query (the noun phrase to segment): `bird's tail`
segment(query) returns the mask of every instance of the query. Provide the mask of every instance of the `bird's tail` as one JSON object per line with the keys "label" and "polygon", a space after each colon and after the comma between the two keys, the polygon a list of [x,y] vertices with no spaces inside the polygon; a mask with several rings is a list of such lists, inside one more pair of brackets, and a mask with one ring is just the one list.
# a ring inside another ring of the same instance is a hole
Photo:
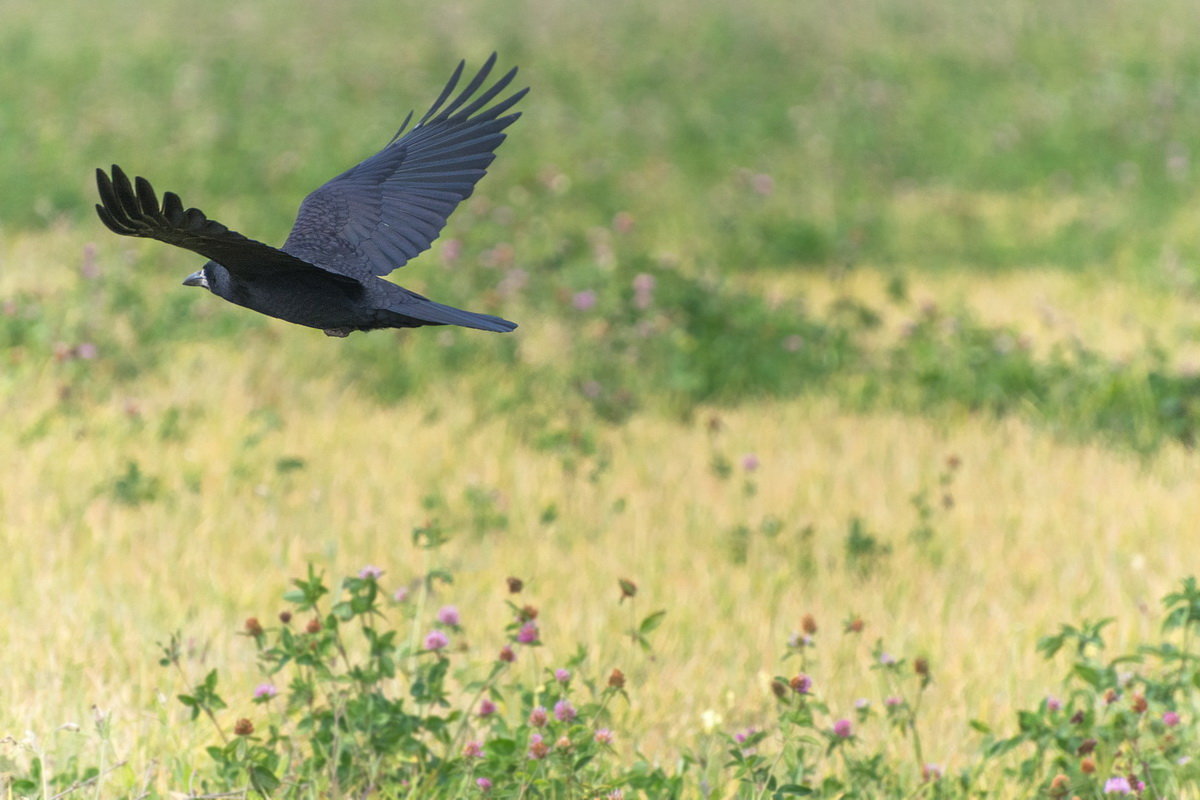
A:
{"label": "bird's tail", "polygon": [[495,316],[462,310],[426,299],[413,297],[414,299],[388,310],[387,314],[401,318],[392,322],[397,327],[415,327],[423,325],[454,325],[493,332],[509,332],[518,327],[516,323]]}

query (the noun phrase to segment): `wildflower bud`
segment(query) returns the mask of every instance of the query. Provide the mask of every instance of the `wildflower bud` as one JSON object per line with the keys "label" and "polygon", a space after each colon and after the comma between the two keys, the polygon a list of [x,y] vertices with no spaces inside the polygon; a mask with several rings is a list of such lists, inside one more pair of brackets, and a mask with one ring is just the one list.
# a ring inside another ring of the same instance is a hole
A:
{"label": "wildflower bud", "polygon": [[263,635],[264,631],[259,621],[254,616],[245,620],[245,631],[251,636],[256,638]]}
{"label": "wildflower bud", "polygon": [[571,741],[567,736],[563,735],[556,742],[555,747],[559,750],[565,751],[571,749]]}
{"label": "wildflower bud", "polygon": [[914,660],[914,673],[927,682],[930,678],[930,670],[928,660],[923,657],[919,657]]}
{"label": "wildflower bud", "polygon": [[529,719],[529,724],[535,727],[542,727],[546,725],[548,720],[548,712],[543,706],[537,706],[530,712]]}
{"label": "wildflower bud", "polygon": [[618,581],[621,593],[620,601],[622,601],[626,598],[632,598],[636,596],[638,589],[637,585],[633,581],[623,578]]}
{"label": "wildflower bud", "polygon": [[538,609],[532,605],[523,606],[518,615],[521,622],[531,621],[537,618],[539,613]]}
{"label": "wildflower bud", "polygon": [[[635,228],[635,221],[633,215],[625,211],[620,211],[615,214],[612,221],[612,226],[615,231],[620,234],[628,234]],[[636,286],[634,288],[641,288]]]}
{"label": "wildflower bud", "polygon": [[311,634],[315,634],[321,631],[322,627],[321,620],[317,617],[313,617],[308,623],[306,627],[306,631]]}
{"label": "wildflower bud", "polygon": [[521,592],[524,587],[523,581],[519,578],[510,576],[506,579],[508,591],[513,594]]}
{"label": "wildflower bud", "polygon": [[531,741],[529,749],[529,754],[530,758],[537,760],[543,759],[548,755],[550,748],[543,740],[542,736],[535,734],[531,736]]}
{"label": "wildflower bud", "polygon": [[1095,762],[1092,758],[1088,757],[1081,760],[1080,767],[1081,771],[1086,774],[1094,774],[1097,768]]}
{"label": "wildflower bud", "polygon": [[777,699],[784,699],[787,694],[788,687],[783,681],[776,679],[771,682],[771,691]]}
{"label": "wildflower bud", "polygon": [[235,735],[242,736],[248,736],[252,734],[254,730],[253,725],[249,719],[245,718],[241,718],[236,723],[234,729]]}
{"label": "wildflower bud", "polygon": [[812,614],[805,614],[802,619],[801,623],[804,633],[811,636],[817,633],[818,627],[815,619]]}
{"label": "wildflower bud", "polygon": [[811,678],[803,673],[792,678],[789,683],[792,690],[800,694],[807,694],[811,688],[812,682]]}
{"label": "wildflower bud", "polygon": [[501,662],[512,663],[515,659],[515,654],[510,645],[504,645],[501,649],[498,658]]}
{"label": "wildflower bud", "polygon": [[1085,714],[1082,709],[1075,712],[1070,719],[1070,722],[1074,725],[1079,725],[1083,723],[1085,719]]}
{"label": "wildflower bud", "polygon": [[929,763],[922,766],[922,777],[925,782],[938,781],[942,776],[942,771],[940,765]]}
{"label": "wildflower bud", "polygon": [[1077,755],[1084,756],[1091,754],[1095,749],[1098,743],[1095,738],[1088,738],[1081,743],[1077,749]]}
{"label": "wildflower bud", "polygon": [[601,728],[596,731],[593,738],[597,743],[604,744],[611,744],[614,737],[612,731],[607,728]]}
{"label": "wildflower bud", "polygon": [[626,681],[625,675],[623,673],[619,668],[614,668],[610,674],[607,683],[608,687],[620,690],[624,688]]}
{"label": "wildflower bud", "polygon": [[1062,773],[1058,773],[1052,780],[1049,788],[1049,792],[1051,796],[1059,797],[1065,795],[1069,787],[1069,777]]}
{"label": "wildflower bud", "polygon": [[1142,694],[1135,694],[1131,704],[1132,710],[1136,713],[1140,714],[1145,712],[1149,706],[1146,699]]}
{"label": "wildflower bud", "polygon": [[1118,694],[1114,688],[1108,688],[1104,694],[1104,699],[1107,704],[1111,704],[1115,702],[1118,698]]}
{"label": "wildflower bud", "polygon": [[956,454],[952,454],[946,458],[946,467],[952,471],[956,470],[961,467],[962,461],[960,457]]}
{"label": "wildflower bud", "polygon": [[289,624],[292,618],[292,615],[290,611],[285,610],[279,613],[279,617],[280,621],[284,624]]}
{"label": "wildflower bud", "polygon": [[861,617],[855,616],[850,619],[845,625],[844,629],[846,633],[861,633],[865,626],[865,624]]}

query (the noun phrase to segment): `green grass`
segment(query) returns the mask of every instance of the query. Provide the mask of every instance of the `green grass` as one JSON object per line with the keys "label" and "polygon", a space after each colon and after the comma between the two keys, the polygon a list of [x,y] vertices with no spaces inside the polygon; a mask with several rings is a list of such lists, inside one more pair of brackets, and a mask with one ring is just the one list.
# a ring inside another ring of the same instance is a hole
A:
{"label": "green grass", "polygon": [[[15,69],[0,80],[4,109],[0,130],[13,145],[1,154],[0,218],[9,226],[90,220],[82,203],[91,167],[116,160],[155,177],[242,227],[282,235],[303,192],[383,144],[408,108],[421,105],[459,56],[478,60],[493,48],[522,67],[535,92],[517,134],[525,144],[506,146],[490,198],[511,205],[547,246],[565,230],[607,222],[616,211],[629,210],[649,231],[656,246],[708,267],[834,262],[1080,268],[1125,255],[1145,259],[1167,246],[1195,253],[1172,225],[1194,195],[1191,164],[1200,126],[1200,60],[1179,30],[1191,10],[1186,2],[963,6],[929,0],[914,4],[857,1],[833,8],[762,2],[729,13],[721,3],[657,4],[653,10],[622,1],[587,11],[566,3],[531,2],[500,8],[457,6],[451,11],[393,4],[212,6],[200,19],[188,4],[95,4],[68,15],[13,1],[1,43]],[[776,192],[750,214],[736,181],[738,167],[774,176]],[[571,179],[564,197],[536,191],[539,177],[557,168]],[[989,207],[992,195],[1018,198],[1021,206],[997,217]],[[1046,205],[1076,203],[1074,212],[1046,225]],[[798,257],[779,251],[778,237],[795,247]]]}
{"label": "green grass", "polygon": [[[194,639],[194,669],[220,664],[231,685],[252,685],[253,665],[229,641],[247,615],[270,616],[286,583],[310,561],[337,575],[379,562],[398,583],[417,574],[407,532],[432,518],[453,535],[444,552],[459,579],[451,596],[483,631],[500,629],[508,613],[494,598],[506,575],[521,574],[548,609],[549,659],[588,642],[598,664],[622,663],[634,683],[624,746],[664,765],[705,737],[700,713],[720,713],[727,728],[760,724],[781,644],[808,611],[829,631],[859,613],[892,648],[929,654],[938,668],[922,732],[937,759],[963,764],[969,718],[1003,727],[1057,684],[1033,647],[1067,619],[1116,615],[1116,647],[1148,635],[1137,609],[1195,571],[1193,446],[1200,420],[1196,375],[1200,62],[1190,2],[810,3],[514,3],[94,3],[67,10],[8,0],[0,30],[0,397],[0,451],[16,454],[0,473],[0,651],[19,654],[0,669],[0,737],[34,729],[61,763],[78,746],[56,727],[98,704],[114,712],[112,753],[152,776],[154,791],[186,790],[208,742],[156,697],[180,692],[155,665],[155,644],[180,627]],[[200,258],[107,232],[93,213],[93,168],[116,162],[246,235],[281,242],[305,192],[383,145],[411,107],[421,113],[460,57],[475,65],[494,49],[533,89],[493,168],[432,250],[393,278],[434,298],[522,323],[511,337],[444,329],[332,339],[250,313],[178,284]],[[612,588],[619,577],[637,578],[649,605],[669,608],[651,661],[626,649]],[[864,653],[844,644],[813,667],[831,705],[847,707],[868,679],[851,668]],[[934,512],[942,464],[953,453],[966,463],[951,508]],[[764,463],[748,493],[739,458],[753,451]],[[653,277],[652,301],[640,305],[634,285]],[[491,657],[490,639],[468,648],[466,660]],[[595,292],[595,308],[577,311],[575,294]]]}

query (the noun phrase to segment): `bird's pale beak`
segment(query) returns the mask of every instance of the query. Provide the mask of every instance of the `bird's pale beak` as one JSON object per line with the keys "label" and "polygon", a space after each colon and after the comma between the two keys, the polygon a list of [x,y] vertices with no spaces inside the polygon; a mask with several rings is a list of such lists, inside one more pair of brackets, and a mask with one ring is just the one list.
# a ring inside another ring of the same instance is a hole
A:
{"label": "bird's pale beak", "polygon": [[189,275],[183,282],[183,285],[188,286],[198,286],[204,288],[208,288],[208,282],[203,269]]}

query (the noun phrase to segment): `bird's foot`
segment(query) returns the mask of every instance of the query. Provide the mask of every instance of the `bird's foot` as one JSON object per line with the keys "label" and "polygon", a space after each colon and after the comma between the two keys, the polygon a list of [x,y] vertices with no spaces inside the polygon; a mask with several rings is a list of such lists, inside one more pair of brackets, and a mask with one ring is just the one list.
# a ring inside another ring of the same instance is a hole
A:
{"label": "bird's foot", "polygon": [[353,332],[354,328],[334,328],[332,329],[324,329],[323,332],[328,336],[342,338],[349,336],[350,333]]}

